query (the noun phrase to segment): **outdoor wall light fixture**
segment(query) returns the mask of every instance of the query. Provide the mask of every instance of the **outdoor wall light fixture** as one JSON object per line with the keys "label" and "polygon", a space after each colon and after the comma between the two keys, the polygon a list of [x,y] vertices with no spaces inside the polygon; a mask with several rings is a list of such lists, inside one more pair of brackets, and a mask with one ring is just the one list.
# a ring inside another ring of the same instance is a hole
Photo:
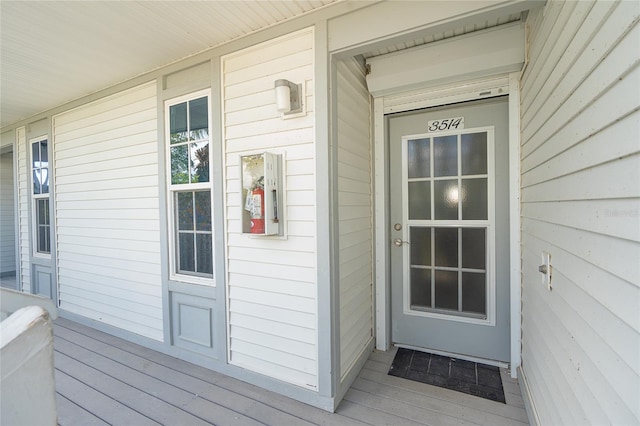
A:
{"label": "outdoor wall light fixture", "polygon": [[296,84],[284,79],[279,79],[275,81],[275,93],[277,110],[283,114],[283,118],[288,115],[295,114],[303,112],[302,95],[302,84]]}

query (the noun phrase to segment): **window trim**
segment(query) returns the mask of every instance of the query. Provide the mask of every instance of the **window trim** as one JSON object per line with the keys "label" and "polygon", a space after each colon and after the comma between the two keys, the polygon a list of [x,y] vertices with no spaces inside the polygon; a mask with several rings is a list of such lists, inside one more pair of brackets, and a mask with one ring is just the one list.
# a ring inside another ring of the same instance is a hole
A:
{"label": "window trim", "polygon": [[[213,143],[212,134],[212,98],[210,88],[169,99],[164,101],[164,140],[166,203],[167,225],[169,280],[174,281],[215,287],[216,283],[215,276],[215,231],[213,227],[213,197],[214,199],[212,176],[212,147]],[[209,144],[209,182],[204,182],[181,184],[172,184],[171,179],[171,167],[170,108],[176,105],[203,97],[207,97]],[[175,194],[185,191],[191,192],[209,189],[211,196],[212,247],[211,252],[213,266],[212,277],[206,277],[178,272],[178,263],[176,211]]]}
{"label": "window trim", "polygon": [[[31,203],[32,221],[31,219],[32,239],[32,256],[44,259],[51,259],[53,247],[52,246],[53,241],[52,236],[51,192],[51,182],[52,168],[50,142],[49,136],[45,134],[34,138],[29,139],[29,177],[28,181],[30,185],[29,190]],[[34,184],[33,145],[47,141],[47,167],[49,184],[47,193],[34,194]],[[38,250],[39,237],[38,204],[39,199],[48,201],[49,222],[48,226],[49,232],[49,252],[42,252]]]}

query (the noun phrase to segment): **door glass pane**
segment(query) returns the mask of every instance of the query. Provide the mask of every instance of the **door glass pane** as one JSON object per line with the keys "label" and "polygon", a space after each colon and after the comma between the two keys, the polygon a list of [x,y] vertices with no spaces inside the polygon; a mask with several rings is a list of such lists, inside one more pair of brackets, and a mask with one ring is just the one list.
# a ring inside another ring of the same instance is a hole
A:
{"label": "door glass pane", "polygon": [[194,230],[193,207],[193,192],[181,192],[177,194],[177,205],[176,207],[178,219],[178,230]]}
{"label": "door glass pane", "polygon": [[182,184],[189,183],[189,165],[188,150],[186,145],[177,146],[171,147],[171,184]]}
{"label": "door glass pane", "polygon": [[487,135],[485,131],[481,133],[463,134],[461,137],[461,175],[468,175],[487,174]]}
{"label": "door glass pane", "polygon": [[411,264],[414,265],[431,266],[431,228],[423,227],[410,227],[410,240]]}
{"label": "door glass pane", "polygon": [[459,197],[458,180],[440,180],[434,182],[434,208],[435,220],[458,220],[458,205]]}
{"label": "door glass pane", "polygon": [[462,179],[462,220],[486,220],[488,216],[487,201],[487,178],[481,178],[477,179]]}
{"label": "door glass pane", "polygon": [[486,243],[485,245],[486,232],[484,228],[462,228],[462,268],[479,269],[485,270],[486,254]]}
{"label": "door glass pane", "polygon": [[207,97],[196,99],[189,102],[190,135],[190,140],[195,140],[208,139],[208,114]]}
{"label": "door glass pane", "polygon": [[431,192],[430,181],[419,181],[417,182],[408,182],[408,207],[409,211],[408,214],[410,220],[431,220]]}
{"label": "door glass pane", "polygon": [[186,141],[187,139],[187,103],[185,102],[180,104],[174,105],[169,108],[170,120],[170,143],[173,144]]}
{"label": "door glass pane", "polygon": [[452,135],[450,136],[438,137],[434,138],[434,177],[445,176],[455,176],[458,174],[457,135]]}
{"label": "door glass pane", "polygon": [[434,232],[435,248],[435,266],[454,267],[458,267],[458,228],[435,228]]}
{"label": "door glass pane", "polygon": [[212,265],[212,234],[196,234],[197,266],[197,272],[209,274],[212,274],[213,270]]}
{"label": "door glass pane", "polygon": [[412,309],[419,308],[431,308],[431,269],[411,268],[410,285],[411,288],[410,293],[410,305]]}
{"label": "door glass pane", "polygon": [[445,271],[435,270],[435,308],[458,310],[458,272],[452,271]]}
{"label": "door glass pane", "polygon": [[203,231],[211,231],[211,195],[209,191],[199,191],[195,193],[196,219],[196,230]]}
{"label": "door glass pane", "polygon": [[179,233],[179,271],[188,271],[195,272],[194,239],[194,234],[188,233]]}
{"label": "door glass pane", "polygon": [[209,182],[209,142],[190,143],[190,158],[192,167],[191,170],[191,183],[200,182]]}
{"label": "door glass pane", "polygon": [[462,311],[486,315],[486,279],[484,273],[462,272]]}
{"label": "door glass pane", "polygon": [[408,177],[413,178],[430,177],[430,139],[425,139],[408,140]]}

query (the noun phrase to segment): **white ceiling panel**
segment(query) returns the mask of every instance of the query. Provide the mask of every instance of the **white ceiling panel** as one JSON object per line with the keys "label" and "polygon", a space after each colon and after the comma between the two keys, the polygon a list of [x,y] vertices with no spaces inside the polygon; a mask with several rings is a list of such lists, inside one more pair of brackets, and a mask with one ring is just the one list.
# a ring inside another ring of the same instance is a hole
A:
{"label": "white ceiling panel", "polygon": [[194,54],[267,27],[326,6],[339,0],[270,1],[266,0],[238,1],[22,1],[1,0],[0,5],[0,127],[4,126]]}

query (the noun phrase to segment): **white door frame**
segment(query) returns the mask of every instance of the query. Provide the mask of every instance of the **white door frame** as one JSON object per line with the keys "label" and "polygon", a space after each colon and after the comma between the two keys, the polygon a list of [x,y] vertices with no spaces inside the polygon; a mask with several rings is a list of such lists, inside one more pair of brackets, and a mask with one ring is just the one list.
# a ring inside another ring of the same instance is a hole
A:
{"label": "white door frame", "polygon": [[388,153],[385,138],[385,114],[498,96],[509,94],[509,176],[510,262],[510,356],[511,376],[515,378],[520,365],[521,301],[520,194],[520,103],[519,81],[520,73],[514,72],[509,74],[488,79],[471,81],[443,87],[375,97],[373,103],[374,168],[375,263],[376,327],[376,347],[380,350],[388,350],[391,343],[391,315],[390,250],[388,197],[389,173],[387,161]]}

